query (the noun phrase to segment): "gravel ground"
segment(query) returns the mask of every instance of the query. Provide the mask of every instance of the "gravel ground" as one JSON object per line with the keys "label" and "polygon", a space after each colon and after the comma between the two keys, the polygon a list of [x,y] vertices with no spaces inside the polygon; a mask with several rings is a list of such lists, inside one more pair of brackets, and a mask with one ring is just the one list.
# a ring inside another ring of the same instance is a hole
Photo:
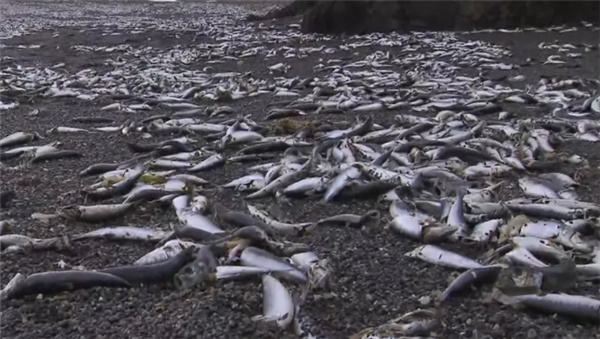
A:
{"label": "gravel ground", "polygon": [[[128,44],[132,50],[150,46],[156,53],[198,44],[256,40],[256,46],[277,47],[340,46],[344,41],[331,38],[306,42],[288,23],[262,23],[261,27],[247,26],[240,19],[246,11],[260,8],[257,4],[248,5],[204,3],[162,4],[101,2],[31,1],[17,3],[8,1],[0,6],[6,16],[0,33],[6,37],[9,32],[38,30],[32,33],[1,40],[2,45],[3,67],[13,63],[25,66],[48,67],[61,63],[65,72],[74,73],[90,67],[101,72],[111,69],[104,61],[122,56],[126,61],[137,57],[132,54],[78,51],[70,47],[79,45],[108,46]],[[14,339],[71,338],[113,338],[124,334],[129,338],[286,338],[294,335],[274,332],[256,325],[250,318],[262,311],[261,287],[256,283],[227,283],[205,290],[194,290],[183,294],[168,286],[143,287],[126,290],[96,289],[43,298],[28,298],[2,303],[1,337]],[[418,299],[446,286],[452,271],[407,258],[403,255],[414,248],[414,243],[383,231],[375,233],[328,228],[318,230],[298,240],[306,243],[332,262],[336,273],[333,291],[338,298],[310,300],[304,312],[313,324],[313,334],[336,338],[346,337],[366,327],[379,325],[400,314],[422,307]],[[140,141],[136,136],[97,133],[93,134],[52,134],[34,144],[39,145],[52,141],[61,141],[65,148],[83,151],[85,157],[38,164],[24,170],[2,169],[1,190],[14,189],[19,196],[9,208],[2,210],[2,219],[15,219],[15,232],[39,238],[86,231],[109,225],[155,226],[165,228],[175,220],[174,212],[157,208],[145,208],[120,220],[94,225],[79,223],[39,222],[30,218],[32,213],[52,213],[60,206],[85,203],[78,194],[68,194],[84,185],[76,174],[92,163],[122,161],[132,156],[125,146],[126,141]],[[483,33],[464,35],[460,39],[483,40],[502,46],[513,52],[504,62],[521,65],[532,59],[530,66],[508,71],[490,71],[482,75],[502,82],[500,76],[524,74],[527,80],[517,87],[537,83],[541,77],[553,76],[598,78],[598,31],[585,29],[574,32]],[[597,325],[548,315],[519,311],[483,302],[480,290],[453,299],[443,307],[445,327],[438,338],[599,338]],[[2,255],[0,281],[3,285],[18,272],[25,274],[56,269],[59,261],[92,269],[129,264],[152,249],[152,245],[91,241],[77,244],[71,254],[43,253]],[[83,127],[69,121],[75,116],[100,116],[113,118],[117,126],[131,117],[126,113],[98,111],[112,100],[100,98],[91,102],[64,97],[60,99],[37,99],[1,114],[0,133],[2,137],[17,131],[33,131],[43,134],[54,126]],[[213,72],[251,72],[255,78],[273,78],[266,66],[282,61],[292,67],[286,77],[308,77],[324,55],[313,53],[301,59],[272,57],[267,60],[260,56],[208,64],[208,58],[199,58],[186,67],[198,70],[210,66]],[[600,202],[600,149],[585,142],[569,142],[564,151],[578,154],[589,160],[592,170],[583,172],[579,192],[584,200]],[[363,202],[323,205],[307,200],[297,202],[289,212],[293,221],[310,221],[339,213],[359,213],[374,208],[374,202]],[[566,67],[540,64],[554,51],[538,49],[539,42],[555,42],[575,44],[588,43],[596,46],[579,59],[570,59]],[[270,94],[227,103],[237,111],[250,115],[258,122],[268,110],[268,103],[278,100]],[[395,52],[393,47],[367,46],[345,51],[336,49],[327,59],[359,60],[378,50]],[[217,185],[244,175],[243,166],[226,165],[226,167],[199,175]],[[235,210],[245,210],[242,197],[226,190],[211,191],[209,197]],[[598,285],[579,285],[575,293],[598,296]],[[376,113],[377,123],[389,124],[393,114]],[[523,116],[541,114],[515,105],[514,112]],[[167,112],[156,110],[136,113],[136,119]],[[165,136],[141,141],[147,143],[170,138]],[[265,207],[275,202],[265,199],[257,204]],[[339,120],[339,116],[324,115],[322,119]],[[38,49],[28,49],[17,46],[39,45]],[[475,70],[463,69],[466,76]],[[450,247],[468,255],[464,249]],[[352,122],[355,116],[343,116]],[[36,109],[39,115],[28,114]]]}

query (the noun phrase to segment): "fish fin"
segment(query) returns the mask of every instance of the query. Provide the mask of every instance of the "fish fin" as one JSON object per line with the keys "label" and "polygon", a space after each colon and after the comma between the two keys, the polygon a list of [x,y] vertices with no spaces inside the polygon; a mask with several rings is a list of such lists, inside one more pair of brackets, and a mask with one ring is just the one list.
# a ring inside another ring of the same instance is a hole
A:
{"label": "fish fin", "polygon": [[251,317],[251,320],[255,322],[262,321],[267,318],[266,316],[262,315],[258,315]]}
{"label": "fish fin", "polygon": [[260,322],[265,324],[269,326],[277,326],[277,321],[284,319],[288,315],[286,312],[286,314],[282,316],[278,316],[276,315],[272,316],[258,315],[251,318],[252,321],[256,322]]}
{"label": "fish fin", "polygon": [[498,290],[499,289],[494,288],[492,292],[490,297],[504,306],[511,306],[516,309],[520,307],[522,307],[522,303],[518,301],[519,300],[515,298],[507,295]]}

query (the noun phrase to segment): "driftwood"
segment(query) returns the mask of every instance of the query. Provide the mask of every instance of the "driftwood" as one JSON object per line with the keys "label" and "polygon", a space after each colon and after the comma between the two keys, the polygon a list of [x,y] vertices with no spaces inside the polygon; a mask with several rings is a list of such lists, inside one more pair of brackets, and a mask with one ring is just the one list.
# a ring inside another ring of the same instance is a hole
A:
{"label": "driftwood", "polygon": [[306,33],[357,34],[410,30],[464,30],[488,28],[544,27],[559,25],[579,24],[584,21],[596,24],[600,23],[600,1],[529,1],[525,0],[499,1],[432,1],[410,0],[386,1],[312,1],[296,0],[264,15],[251,15],[248,20],[269,20],[302,15],[302,31]]}

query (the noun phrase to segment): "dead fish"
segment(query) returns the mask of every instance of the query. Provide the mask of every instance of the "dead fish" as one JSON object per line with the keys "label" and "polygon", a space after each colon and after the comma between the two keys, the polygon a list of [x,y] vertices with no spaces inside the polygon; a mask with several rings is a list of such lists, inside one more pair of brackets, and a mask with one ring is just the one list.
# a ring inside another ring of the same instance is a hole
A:
{"label": "dead fish", "polygon": [[47,152],[40,154],[36,154],[29,162],[33,164],[45,161],[61,159],[68,158],[78,158],[83,156],[83,154],[77,151],[71,150],[56,150],[58,151]]}
{"label": "dead fish", "polygon": [[8,298],[13,299],[20,298],[27,295],[35,295],[42,294],[44,295],[55,294],[67,291],[72,291],[97,287],[125,288],[132,287],[127,281],[119,277],[106,273],[91,271],[60,271],[37,273],[30,275],[21,282],[17,283],[13,291],[9,294]]}
{"label": "dead fish", "polygon": [[510,242],[516,247],[525,248],[533,254],[538,255],[545,258],[551,258],[557,261],[562,261],[568,259],[569,255],[558,245],[548,240],[534,237],[522,236],[515,236],[510,239]]}
{"label": "dead fish", "polygon": [[539,310],[544,312],[560,314],[579,318],[583,318],[598,321],[600,320],[600,300],[595,299],[583,296],[566,294],[550,294],[540,295],[530,294],[511,297],[497,293],[493,294],[495,300],[503,304],[508,305],[522,306]]}
{"label": "dead fish", "polygon": [[0,152],[0,161],[5,161],[17,158],[21,156],[27,152],[23,150],[18,150],[20,151],[10,152]]}
{"label": "dead fish", "polygon": [[304,167],[296,171],[292,171],[279,177],[271,182],[261,189],[253,193],[246,196],[246,199],[259,199],[268,196],[268,195],[277,191],[281,188],[284,188],[295,182],[296,182],[308,176],[308,172]]}
{"label": "dead fish", "polygon": [[116,170],[119,168],[120,164],[116,163],[114,164],[100,163],[99,164],[95,164],[90,166],[83,170],[79,173],[79,176],[83,177],[85,176],[89,176],[101,174],[112,171]]}
{"label": "dead fish", "polygon": [[470,269],[483,267],[483,265],[469,258],[463,256],[443,249],[433,245],[424,245],[416,248],[412,251],[405,254],[405,256],[417,258],[435,265],[443,266],[458,269]]}
{"label": "dead fish", "polygon": [[215,219],[223,223],[229,224],[236,227],[257,226],[269,235],[277,234],[277,230],[263,221],[251,215],[242,212],[236,211],[230,211],[226,210],[224,206],[219,203],[215,203],[213,206],[215,214]]}
{"label": "dead fish", "polygon": [[173,193],[165,190],[156,188],[150,185],[141,185],[137,186],[126,195],[125,194],[125,199],[122,203],[130,203],[142,201],[151,201],[158,200]]}
{"label": "dead fish", "polygon": [[211,183],[195,175],[187,174],[184,173],[180,174],[171,175],[168,179],[175,180],[179,180],[189,184],[198,185],[210,185]]}
{"label": "dead fish", "polygon": [[328,263],[327,259],[321,259],[313,252],[303,252],[292,255],[290,259],[295,265],[308,274],[311,288],[324,289],[330,286],[332,274],[332,270]]}
{"label": "dead fish", "polygon": [[553,190],[549,187],[543,184],[543,182],[536,180],[532,178],[526,178],[522,178],[518,180],[520,188],[524,191],[525,195],[530,197],[547,198],[559,198],[558,194]]}
{"label": "dead fish", "polygon": [[418,309],[391,320],[382,325],[372,328],[367,328],[351,336],[350,339],[382,339],[401,338],[405,339],[430,338],[430,335],[442,326],[439,311],[435,310],[430,310]]}
{"label": "dead fish", "polygon": [[352,182],[345,186],[344,187],[337,197],[339,199],[365,199],[374,198],[389,192],[395,188],[399,186],[399,183],[387,181],[379,180],[378,181],[374,181],[363,184],[354,182]]}
{"label": "dead fish", "polygon": [[530,267],[547,267],[548,265],[538,259],[529,251],[525,248],[521,247],[517,247],[512,250],[504,255],[504,258],[510,262],[516,265],[524,265]]}
{"label": "dead fish", "polygon": [[146,164],[151,168],[154,169],[168,169],[166,170],[174,169],[172,170],[181,169],[187,169],[193,167],[193,164],[189,162],[172,160],[160,159],[155,159],[150,161]]}
{"label": "dead fish", "polygon": [[281,222],[269,216],[266,212],[259,209],[247,203],[248,212],[249,210],[250,215],[262,221],[266,224],[272,227],[276,231],[281,233],[285,233],[294,232],[300,234],[304,232],[308,227],[313,226],[313,222],[305,223],[297,223],[297,224]]}
{"label": "dead fish", "polygon": [[195,229],[199,230],[208,236],[215,236],[226,232],[223,230],[211,220],[205,216],[194,211],[190,208],[184,208],[179,210],[176,210],[177,216],[182,226],[186,226]]}
{"label": "dead fish", "polygon": [[500,226],[503,221],[502,219],[492,219],[477,224],[473,229],[469,235],[462,240],[468,242],[482,243],[486,243],[492,240],[495,236]]}
{"label": "dead fish", "polygon": [[295,311],[295,304],[292,296],[285,286],[273,276],[267,274],[262,277],[263,293],[263,315],[253,317],[252,321],[260,321],[268,323],[275,323],[278,328],[285,329],[293,322]]}
{"label": "dead fish", "polygon": [[97,238],[101,239],[116,240],[128,240],[145,241],[156,242],[161,240],[168,232],[162,231],[129,226],[122,226],[120,227],[110,227],[98,229],[90,232],[78,235],[72,237],[72,240],[93,239]]}
{"label": "dead fish", "polygon": [[440,160],[447,159],[452,157],[456,157],[470,164],[476,164],[483,161],[497,161],[494,157],[485,153],[475,150],[462,147],[454,146],[446,146],[437,150],[432,160]]}
{"label": "dead fish", "polygon": [[201,284],[207,283],[211,283],[218,280],[217,273],[217,259],[215,258],[215,254],[209,246],[201,246],[195,253],[195,257],[191,262],[187,264],[178,272],[174,275],[174,284],[177,289],[188,289]]}
{"label": "dead fish", "polygon": [[549,239],[566,247],[575,249],[582,252],[587,253],[592,251],[593,246],[582,239],[581,235],[571,228],[565,226],[562,222],[558,222],[545,220],[541,220],[534,222],[530,222],[523,224],[519,232],[520,235],[525,236],[529,236],[542,239]]}
{"label": "dead fish", "polygon": [[324,193],[327,183],[329,179],[325,177],[309,177],[298,181],[288,186],[283,190],[283,194],[290,197],[296,197],[309,196],[315,194]]}
{"label": "dead fish", "polygon": [[237,266],[230,266],[225,265],[221,266],[217,266],[216,277],[219,280],[241,280],[253,277],[260,276],[271,273],[269,269],[259,267]]}
{"label": "dead fish", "polygon": [[37,239],[18,234],[7,234],[0,236],[0,249],[4,250],[10,247],[18,247],[24,250],[38,250],[42,251],[47,250],[52,250],[61,251],[70,248],[70,240],[68,236],[43,239]]}
{"label": "dead fish", "polygon": [[82,133],[80,132],[88,133],[92,133],[91,131],[84,129],[71,127],[59,126],[51,129],[47,131],[48,134],[53,133]]}
{"label": "dead fish", "polygon": [[188,171],[193,173],[194,172],[204,171],[212,169],[216,167],[224,165],[227,159],[221,155],[219,154],[215,154],[188,169]]}
{"label": "dead fish", "polygon": [[0,139],[0,148],[24,144],[38,139],[40,137],[35,133],[17,132]]}
{"label": "dead fish", "polygon": [[450,236],[451,241],[459,241],[463,239],[469,235],[470,230],[468,225],[464,217],[463,204],[464,206],[463,198],[465,193],[464,190],[460,190],[458,193],[454,202],[451,206],[449,212],[447,220],[447,224],[452,227],[456,227],[457,231]]}
{"label": "dead fish", "polygon": [[170,240],[160,247],[148,253],[140,258],[134,262],[134,265],[146,265],[166,261],[174,257],[186,248],[191,247],[195,247],[202,246],[192,242],[177,240]]}
{"label": "dead fish", "polygon": [[133,189],[137,182],[145,172],[146,168],[142,165],[138,165],[130,171],[127,175],[125,179],[109,187],[102,187],[96,190],[92,190],[84,189],[82,192],[83,195],[93,200],[104,200],[113,197],[127,194]]}
{"label": "dead fish", "polygon": [[194,248],[190,247],[184,249],[175,256],[166,261],[145,265],[136,265],[116,267],[104,269],[99,272],[101,272],[113,275],[119,277],[132,285],[160,283],[172,281],[172,280],[176,273],[180,271],[183,267],[194,259]]}
{"label": "dead fish", "polygon": [[303,285],[307,284],[309,281],[305,273],[290,264],[284,260],[270,253],[255,247],[248,247],[242,251],[240,255],[240,261],[242,265],[247,266],[259,267],[271,270],[276,275],[289,281]]}
{"label": "dead fish", "polygon": [[201,195],[194,196],[191,202],[190,205],[191,210],[194,212],[206,215],[209,211],[209,204],[208,200],[205,196]]}
{"label": "dead fish", "polygon": [[111,204],[103,205],[81,206],[72,205],[61,208],[57,211],[57,214],[64,218],[69,220],[89,222],[97,222],[120,217],[136,205],[133,203],[127,203],[125,204]]}
{"label": "dead fish", "polygon": [[198,242],[202,242],[215,240],[220,239],[225,232],[223,231],[215,233],[202,228],[193,227],[186,224],[176,223],[171,225],[173,232],[172,236],[168,239],[175,237],[182,239],[187,239]]}
{"label": "dead fish", "polygon": [[435,299],[439,304],[447,300],[451,295],[468,288],[474,284],[477,284],[490,281],[495,281],[503,267],[499,265],[493,265],[491,266],[485,266],[477,268],[471,268],[461,274],[453,280],[451,284]]}
{"label": "dead fish", "polygon": [[255,191],[261,189],[265,186],[265,179],[263,175],[259,173],[253,173],[246,176],[233,180],[222,186],[224,188],[232,188],[238,191]]}
{"label": "dead fish", "polygon": [[324,196],[324,201],[327,202],[331,201],[347,186],[350,181],[354,179],[358,179],[361,175],[361,171],[358,166],[350,166],[335,177],[330,183]]}
{"label": "dead fish", "polygon": [[422,218],[410,213],[401,213],[396,215],[386,227],[390,227],[395,231],[414,240],[422,241],[425,243],[433,243],[440,242],[448,238],[457,231],[456,227],[444,225],[438,225],[435,221],[428,217]]}
{"label": "dead fish", "polygon": [[380,215],[379,211],[373,210],[369,211],[363,216],[351,214],[342,214],[322,219],[316,222],[314,226],[324,226],[328,225],[359,228],[363,226],[374,227],[378,225],[380,221]]}
{"label": "dead fish", "polygon": [[272,152],[284,151],[292,146],[288,143],[280,141],[264,141],[256,144],[250,145],[245,147],[237,152],[238,155],[249,154],[261,153]]}
{"label": "dead fish", "polygon": [[532,203],[524,204],[506,203],[505,206],[514,213],[519,213],[535,217],[539,217],[563,220],[569,220],[580,219],[584,217],[586,212],[584,209],[566,207],[556,204],[534,204]]}

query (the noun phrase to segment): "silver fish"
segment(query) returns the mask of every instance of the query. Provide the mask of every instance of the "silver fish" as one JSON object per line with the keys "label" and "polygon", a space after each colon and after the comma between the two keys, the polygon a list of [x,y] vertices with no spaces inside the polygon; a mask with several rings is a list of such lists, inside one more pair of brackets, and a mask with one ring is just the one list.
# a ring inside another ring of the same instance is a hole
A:
{"label": "silver fish", "polygon": [[148,229],[129,226],[123,226],[119,227],[108,227],[99,229],[79,235],[74,236],[71,240],[92,239],[96,238],[105,239],[132,240],[143,241],[159,241],[168,233],[165,231]]}
{"label": "silver fish", "polygon": [[452,252],[443,249],[433,245],[424,245],[416,248],[412,251],[405,254],[405,256],[417,258],[435,265],[438,265],[458,269],[467,269],[483,267],[484,266],[474,260]]}
{"label": "silver fish", "polygon": [[268,269],[278,276],[282,278],[296,283],[305,284],[308,282],[308,278],[304,272],[288,263],[284,260],[266,251],[253,247],[248,247],[242,251],[240,255],[240,261],[242,265],[247,266],[258,267]]}
{"label": "silver fish", "polygon": [[295,313],[295,304],[292,296],[285,286],[273,276],[267,274],[262,277],[263,293],[263,315],[259,316],[253,317],[253,321],[261,321],[269,323],[275,323],[279,328],[284,329],[288,327],[293,321]]}

